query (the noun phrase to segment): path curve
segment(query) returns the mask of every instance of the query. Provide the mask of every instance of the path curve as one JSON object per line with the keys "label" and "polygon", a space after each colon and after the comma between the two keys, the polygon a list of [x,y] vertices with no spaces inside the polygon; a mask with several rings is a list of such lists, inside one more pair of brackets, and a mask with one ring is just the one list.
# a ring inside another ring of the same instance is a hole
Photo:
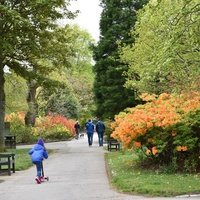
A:
{"label": "path curve", "polygon": [[[104,156],[105,150],[97,145],[97,135],[95,134],[93,147],[88,147],[86,137],[81,139],[64,142],[50,143],[46,144],[46,148],[57,149],[56,154],[50,155],[49,159],[44,162],[45,173],[50,177],[50,181],[39,185],[34,182],[35,174],[35,166],[27,170],[18,172],[9,176],[0,176],[0,199],[3,200],[39,200],[37,199],[46,200],[169,200],[173,199],[186,200],[200,199],[200,196],[194,196],[190,197],[186,196],[170,198],[159,198],[151,197],[151,198],[140,196],[135,196],[123,194],[116,192],[109,184],[105,167]],[[32,145],[24,147],[33,147]],[[16,147],[19,148],[24,148],[22,147]]]}

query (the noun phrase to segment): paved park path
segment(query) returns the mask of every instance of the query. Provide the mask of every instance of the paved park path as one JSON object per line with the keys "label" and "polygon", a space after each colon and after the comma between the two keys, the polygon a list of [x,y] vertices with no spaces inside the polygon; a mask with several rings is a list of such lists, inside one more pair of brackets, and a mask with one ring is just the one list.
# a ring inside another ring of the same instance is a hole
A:
{"label": "paved park path", "polygon": [[[97,137],[95,133],[94,142],[93,147],[88,147],[86,137],[78,140],[74,140],[66,142],[59,142],[46,144],[46,148],[56,149],[56,153],[50,155],[49,159],[44,162],[45,173],[49,176],[50,180],[39,185],[35,183],[34,179],[35,177],[35,166],[27,170],[18,172],[9,176],[0,176],[0,200],[171,200],[169,199],[181,200],[200,199],[200,196],[167,198],[161,198],[137,196],[127,195],[119,193],[112,188],[109,183],[105,167],[104,156],[105,150],[97,145]],[[34,145],[24,147],[31,147]],[[17,148],[23,148],[22,146]]]}

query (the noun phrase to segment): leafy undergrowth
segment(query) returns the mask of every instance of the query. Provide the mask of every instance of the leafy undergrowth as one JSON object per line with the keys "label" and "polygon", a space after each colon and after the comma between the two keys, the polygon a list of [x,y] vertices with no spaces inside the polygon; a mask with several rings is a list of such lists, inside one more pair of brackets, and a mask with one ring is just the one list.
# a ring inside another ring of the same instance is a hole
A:
{"label": "leafy undergrowth", "polygon": [[185,194],[200,193],[200,174],[189,174],[169,173],[165,173],[158,170],[144,169],[138,168],[137,157],[133,153],[129,152],[112,152],[106,154],[106,158],[108,170],[113,186],[117,188],[121,192],[137,194],[141,194],[149,196],[175,196]]}

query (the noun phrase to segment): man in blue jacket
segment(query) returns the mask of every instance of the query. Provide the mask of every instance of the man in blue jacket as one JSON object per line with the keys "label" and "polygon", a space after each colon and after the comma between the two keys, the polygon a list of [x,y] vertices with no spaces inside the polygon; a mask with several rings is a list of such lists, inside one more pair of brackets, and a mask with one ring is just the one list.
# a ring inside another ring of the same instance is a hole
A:
{"label": "man in blue jacket", "polygon": [[103,122],[99,120],[98,121],[96,124],[96,131],[98,135],[98,138],[99,146],[103,146],[103,138],[105,130],[105,126]]}
{"label": "man in blue jacket", "polygon": [[90,118],[86,124],[86,130],[88,138],[88,142],[89,146],[92,146],[93,140],[94,128],[94,124],[93,124],[91,119]]}
{"label": "man in blue jacket", "polygon": [[37,177],[35,179],[38,184],[40,184],[42,180],[45,177],[42,177],[42,162],[44,158],[47,159],[48,157],[48,152],[47,152],[45,147],[44,145],[44,141],[41,139],[39,139],[32,149],[29,151],[29,155],[31,155],[31,157],[32,163],[36,165],[37,175]]}

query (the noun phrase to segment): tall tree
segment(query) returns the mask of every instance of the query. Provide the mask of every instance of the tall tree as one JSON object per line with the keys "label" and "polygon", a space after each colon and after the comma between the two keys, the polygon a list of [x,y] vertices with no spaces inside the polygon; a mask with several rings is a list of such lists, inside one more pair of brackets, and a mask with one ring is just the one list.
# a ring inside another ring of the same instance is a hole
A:
{"label": "tall tree", "polygon": [[76,50],[76,55],[72,57],[71,61],[72,65],[72,68],[66,69],[65,71],[67,79],[80,105],[80,107],[78,115],[79,119],[84,120],[84,121],[90,117],[93,113],[94,108],[93,93],[92,89],[93,89],[94,74],[92,70],[93,62],[91,45],[95,42],[92,38],[90,34],[84,30],[81,30],[79,27],[75,26],[73,28],[75,33],[77,34],[76,40],[73,45]]}
{"label": "tall tree", "polygon": [[63,86],[62,80],[57,79],[57,80],[52,79],[51,73],[54,72],[60,73],[64,68],[72,66],[70,62],[71,57],[76,56],[76,51],[73,44],[74,44],[76,38],[76,34],[74,34],[74,30],[68,25],[64,27],[59,27],[49,33],[51,37],[47,38],[40,38],[41,44],[41,48],[42,50],[39,57],[34,55],[29,55],[29,64],[32,68],[31,73],[26,77],[28,86],[27,102],[28,106],[28,110],[25,117],[25,124],[28,126],[35,126],[35,119],[38,114],[38,106],[36,98],[37,89],[40,85],[47,89],[50,85],[53,87],[58,87]]}
{"label": "tall tree", "polygon": [[[76,25],[71,25],[66,27],[62,35],[65,35],[66,39],[62,39],[62,46],[59,45],[58,50],[62,48],[63,56],[67,57],[69,67],[65,67],[68,65],[61,62],[61,56],[57,65],[62,65],[64,66],[60,72],[57,72],[57,77],[55,73],[50,75],[50,77],[63,83],[65,86],[58,89],[43,87],[38,98],[43,102],[41,107],[39,104],[40,111],[51,112],[62,114],[68,117],[74,117],[72,118],[82,117],[84,112],[90,110],[92,98],[92,85],[93,81],[92,64],[92,51],[90,47],[92,42],[94,42],[88,32],[87,32]],[[54,51],[58,44],[52,45]],[[67,42],[64,46],[64,42],[68,38]],[[55,54],[50,57],[55,57]],[[47,98],[48,95],[52,98]],[[57,33],[56,36],[60,34]],[[58,97],[60,94],[60,98]]]}
{"label": "tall tree", "polygon": [[[94,106],[92,92],[93,79],[92,64],[92,51],[90,47],[93,42],[89,33],[82,29],[76,25],[67,25],[66,27],[60,28],[55,31],[48,43],[42,46],[43,52],[38,59],[36,63],[33,63],[33,67],[38,73],[43,74],[43,77],[35,75],[25,82],[25,80],[19,76],[17,76],[12,72],[6,73],[6,103],[7,113],[18,111],[26,111],[26,122],[30,125],[34,125],[35,118],[38,114],[41,115],[48,113],[55,113],[63,115],[70,118],[82,118],[87,113],[91,113],[91,108]],[[42,65],[39,68],[41,72],[38,72],[38,64]],[[43,68],[46,73],[41,73]],[[48,66],[48,72],[45,70]],[[25,100],[27,94],[27,103]],[[87,118],[92,114],[88,114]],[[27,110],[27,105],[29,106]]]}
{"label": "tall tree", "polygon": [[72,13],[68,11],[67,6],[69,5],[69,1],[62,0],[54,1],[56,0],[40,1],[29,1],[23,0],[19,1],[7,0],[2,0],[0,6],[0,49],[0,150],[4,148],[4,128],[5,106],[5,98],[4,85],[5,81],[4,76],[4,67],[7,66],[18,74],[25,75],[31,72],[32,66],[28,64],[29,62],[29,55],[39,57],[41,50],[41,46],[40,39],[46,37],[46,38],[50,37],[50,33],[56,26],[56,20],[61,18],[65,16],[69,18],[70,17],[74,17]]}
{"label": "tall tree", "polygon": [[[184,90],[199,90],[200,66],[200,39],[199,35],[200,19],[200,5],[198,0],[151,0],[138,15],[138,21],[134,35],[138,36],[134,45],[125,46],[121,55],[121,59],[129,64],[128,77],[126,85],[130,88],[137,88],[142,92],[146,92],[159,94],[165,92],[181,92]],[[135,79],[134,75],[136,72],[139,76],[139,78]]]}
{"label": "tall tree", "polygon": [[96,62],[94,66],[95,77],[94,88],[95,97],[97,108],[96,115],[105,118],[113,118],[115,114],[119,113],[122,110],[127,107],[133,106],[137,104],[135,97],[135,90],[132,91],[125,88],[124,85],[126,77],[124,75],[128,68],[127,64],[123,64],[119,59],[118,44],[120,42],[127,44],[131,43],[135,40],[130,36],[130,32],[134,27],[136,20],[136,11],[143,7],[147,0],[102,0],[101,5],[103,9],[101,16],[100,23],[100,31],[101,33],[100,40],[97,45],[94,49],[94,59]]}

